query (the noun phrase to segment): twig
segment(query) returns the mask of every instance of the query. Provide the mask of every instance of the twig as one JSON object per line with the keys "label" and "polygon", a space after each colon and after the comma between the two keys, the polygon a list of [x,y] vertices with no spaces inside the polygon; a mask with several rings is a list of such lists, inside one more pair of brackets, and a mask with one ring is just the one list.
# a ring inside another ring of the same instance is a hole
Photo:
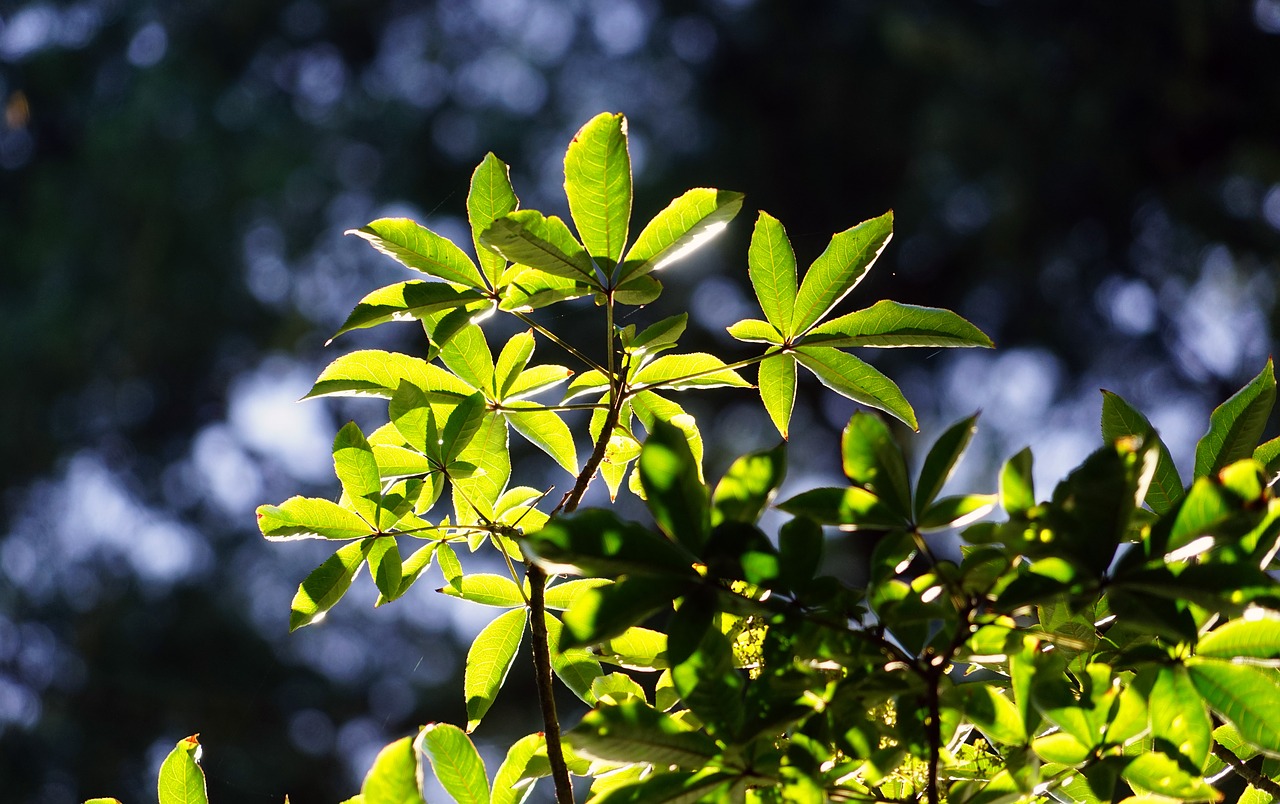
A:
{"label": "twig", "polygon": [[1213,754],[1231,767],[1233,771],[1253,786],[1275,798],[1280,798],[1280,784],[1265,776],[1249,766],[1229,749],[1215,742],[1212,749]]}
{"label": "twig", "polygon": [[544,736],[558,804],[574,804],[572,783],[564,757],[561,742],[561,733],[554,694],[554,683],[548,633],[546,623],[545,590],[548,575],[531,560],[526,559],[526,564],[530,590],[529,605],[531,616],[532,650],[535,669],[535,681],[544,723]]}

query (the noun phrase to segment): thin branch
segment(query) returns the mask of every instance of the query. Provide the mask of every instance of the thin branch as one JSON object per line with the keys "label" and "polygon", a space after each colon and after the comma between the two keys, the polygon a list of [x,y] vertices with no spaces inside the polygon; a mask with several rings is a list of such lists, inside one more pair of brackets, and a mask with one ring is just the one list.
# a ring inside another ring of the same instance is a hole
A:
{"label": "thin branch", "polygon": [[532,646],[536,686],[543,718],[545,742],[555,788],[557,804],[574,804],[572,783],[562,749],[560,725],[558,719],[554,694],[554,680],[546,620],[545,587],[548,575],[531,560],[525,560],[530,588],[529,603]]}
{"label": "thin branch", "polygon": [[537,332],[553,342],[591,368],[605,376],[606,369],[551,331],[539,324],[523,312],[513,311],[512,314],[531,327]]}
{"label": "thin branch", "polygon": [[1233,771],[1257,789],[1266,793],[1275,798],[1280,798],[1280,784],[1265,776],[1249,766],[1229,749],[1215,742],[1212,749],[1213,754],[1231,767]]}

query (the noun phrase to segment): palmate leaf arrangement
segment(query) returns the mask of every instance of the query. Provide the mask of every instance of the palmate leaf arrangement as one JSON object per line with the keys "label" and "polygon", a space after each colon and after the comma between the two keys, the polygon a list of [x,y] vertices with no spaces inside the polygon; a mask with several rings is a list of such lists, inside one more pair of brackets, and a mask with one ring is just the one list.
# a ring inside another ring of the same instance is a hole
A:
{"label": "palmate leaf arrangement", "polygon": [[[801,278],[783,225],[760,212],[748,250],[749,275],[765,318],[735,323],[728,332],[764,351],[740,363],[678,350],[683,314],[637,329],[614,325],[618,305],[643,305],[662,291],[655,272],[704,243],[736,215],[744,199],[737,193],[695,188],[676,199],[627,244],[633,194],[624,118],[603,113],[583,126],[567,149],[564,184],[577,237],[562,220],[519,208],[504,164],[490,154],[475,171],[467,204],[478,264],[454,244],[409,220],[379,220],[353,232],[428,279],[385,286],[362,299],[338,334],[391,321],[420,321],[429,339],[425,357],[361,350],[336,359],[308,396],[357,395],[388,399],[389,423],[366,435],[352,422],[333,443],[340,500],[297,498],[258,509],[259,527],[271,541],[321,537],[343,545],[302,582],[292,608],[293,629],[315,622],[337,603],[366,564],[384,604],[400,598],[434,563],[443,575],[442,593],[500,610],[466,655],[466,727],[435,723],[384,748],[351,804],[420,803],[428,772],[458,802],[521,802],[548,775],[560,802],[573,801],[573,774],[598,802],[1130,802],[1219,801],[1219,780],[1238,775],[1251,804],[1280,800],[1280,591],[1270,575],[1280,539],[1280,507],[1269,485],[1280,467],[1280,440],[1257,446],[1277,393],[1272,365],[1214,412],[1187,489],[1149,421],[1117,395],[1103,393],[1102,445],[1040,502],[1032,487],[1029,449],[1004,464],[997,494],[940,495],[976,428],[976,415],[954,424],[931,446],[913,483],[902,451],[881,417],[859,411],[844,430],[840,447],[847,487],[805,490],[776,506],[792,516],[772,539],[757,526],[786,474],[784,446],[742,456],[713,487],[702,478],[700,430],[671,393],[693,388],[751,387],[739,370],[755,364],[759,396],[781,435],[787,435],[800,365],[834,391],[917,427],[911,407],[892,380],[844,350],[853,347],[990,347],[987,336],[951,311],[885,302],[834,318],[831,311],[862,279],[892,235],[890,213],[840,232]],[[545,728],[512,744],[491,782],[471,736],[495,701],[527,632],[532,645]],[[599,363],[536,320],[536,309],[587,296],[603,311],[604,360]],[[544,491],[510,484],[509,436],[512,430],[545,452],[574,478],[569,491],[546,513]],[[874,545],[865,589],[823,573],[824,526]],[[162,768],[160,801],[204,801],[204,784],[188,737]],[[603,509],[574,511],[597,473],[614,496],[626,486],[644,498],[657,529]],[[562,737],[555,708],[553,674],[591,709]],[[528,327],[493,355],[481,325],[493,312],[515,316]],[[461,559],[483,548],[497,551],[509,574],[467,573]],[[586,461],[562,413],[590,409]],[[539,339],[563,350],[575,368],[529,362]],[[451,515],[432,518],[447,487]]]}

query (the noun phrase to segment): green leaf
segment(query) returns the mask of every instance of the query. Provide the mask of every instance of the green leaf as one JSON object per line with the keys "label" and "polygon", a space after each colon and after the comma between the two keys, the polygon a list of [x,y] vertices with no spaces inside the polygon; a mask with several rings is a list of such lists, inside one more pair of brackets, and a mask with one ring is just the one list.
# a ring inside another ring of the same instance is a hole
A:
{"label": "green leaf", "polygon": [[776,330],[789,338],[799,331],[792,327],[797,291],[797,267],[793,249],[782,224],[763,210],[759,212],[748,251],[748,273],[762,309],[768,321]]}
{"label": "green leaf", "polygon": [[743,800],[733,797],[737,789],[732,783],[743,780],[741,775],[711,767],[698,771],[669,771],[649,775],[641,780],[611,787],[601,795],[592,798],[593,804],[693,804],[697,802],[725,802]]}
{"label": "green leaf", "polygon": [[640,357],[670,348],[674,346],[687,327],[688,317],[687,312],[662,319],[647,327],[632,338],[625,344],[627,351]]}
{"label": "green leaf", "polygon": [[1274,660],[1280,658],[1280,616],[1274,615],[1260,619],[1240,619],[1227,622],[1212,631],[1201,639],[1196,649],[1196,654],[1203,657],[1213,657],[1227,660],[1245,658]]}
{"label": "green leaf", "polygon": [[567,581],[546,588],[544,602],[548,609],[563,610],[569,608],[578,597],[589,589],[612,584],[611,580],[600,578],[584,578]]}
{"label": "green leaf", "polygon": [[1275,478],[1280,471],[1280,436],[1256,447],[1252,457],[1265,467],[1268,478]]}
{"label": "green leaf", "polygon": [[884,423],[878,416],[858,411],[850,419],[842,434],[841,444],[842,466],[844,473],[854,484],[875,494],[882,503],[903,519],[911,517],[911,493],[904,455]]}
{"label": "green leaf", "polygon": [[460,590],[464,576],[462,567],[452,547],[448,544],[440,543],[437,552],[437,560],[446,583],[455,590]]}
{"label": "green leaf", "polygon": [[795,348],[796,359],[816,375],[823,384],[840,394],[860,403],[887,412],[918,431],[918,426],[914,412],[896,384],[880,372],[858,358],[833,348],[804,346]]}
{"label": "green leaf", "polygon": [[401,354],[375,350],[360,350],[337,358],[324,369],[305,398],[328,396],[371,396],[390,399],[402,383],[406,382],[421,389],[432,402],[445,397],[455,403],[460,398],[470,395],[475,390],[447,371],[420,359]]}
{"label": "green leaf", "polygon": [[374,606],[381,606],[404,595],[422,574],[429,568],[439,546],[440,542],[432,542],[420,548],[403,561],[400,574],[401,578],[399,588],[393,596],[380,595]]}
{"label": "green leaf", "polygon": [[671,765],[689,768],[701,768],[719,753],[715,742],[707,736],[690,728],[674,718],[639,701],[630,700],[621,704],[602,707],[587,713],[579,724],[565,735],[578,754],[603,761],[624,762],[647,762],[661,767]]}
{"label": "green leaf", "polygon": [[402,578],[402,566],[400,554],[394,537],[388,536],[370,540],[367,558],[374,581],[383,598],[392,599],[400,593]]}
{"label": "green leaf", "polygon": [[667,638],[663,633],[641,627],[631,627],[596,648],[596,653],[601,660],[624,668],[647,671],[668,667],[666,654]]}
{"label": "green leaf", "polygon": [[620,282],[658,270],[688,255],[709,241],[723,230],[741,208],[744,198],[743,194],[706,188],[694,188],[676,198],[647,224],[626,256],[619,277]]}
{"label": "green leaf", "polygon": [[796,368],[796,359],[790,354],[778,354],[764,359],[759,365],[758,384],[763,404],[775,426],[784,439],[788,438],[790,421],[793,409],[797,385]]}
{"label": "green leaf", "polygon": [[751,387],[749,383],[717,357],[706,353],[689,353],[662,356],[643,366],[632,378],[632,387],[666,387],[676,390],[698,387]]}
{"label": "green leaf", "polygon": [[[661,282],[651,275],[642,275],[627,280],[615,288],[612,295],[616,303],[633,306],[643,306],[656,300],[661,294],[663,287]],[[602,306],[606,303],[607,295],[599,292],[596,296],[597,304]]]}
{"label": "green leaf", "polygon": [[386,746],[379,752],[365,778],[361,788],[362,804],[425,804],[417,784],[417,760],[413,747],[413,737],[404,737]]}
{"label": "green leaf", "polygon": [[355,539],[371,535],[376,529],[353,512],[328,500],[295,496],[278,505],[260,505],[256,513],[259,527],[264,537],[270,540],[288,540],[308,538],[341,539]]}
{"label": "green leaf", "polygon": [[1075,737],[1068,733],[1061,731],[1035,738],[1032,743],[1033,750],[1045,761],[1064,765],[1077,765],[1091,756],[1093,749],[1082,743]]}
{"label": "green leaf", "polygon": [[893,226],[893,213],[889,212],[834,235],[827,248],[809,268],[796,295],[793,316],[785,333],[791,335],[805,334],[857,285],[891,238]]}
{"label": "green leaf", "polygon": [[700,481],[697,464],[691,452],[683,431],[673,425],[658,421],[646,440],[637,463],[648,506],[656,522],[663,531],[695,554],[699,553],[706,542],[709,529],[708,491]]}
{"label": "green leaf", "polygon": [[572,433],[558,414],[532,402],[509,402],[503,414],[510,425],[527,440],[549,455],[570,474],[576,476],[579,472],[576,451]]}
{"label": "green leaf", "polygon": [[584,245],[608,276],[619,262],[626,244],[632,204],[632,180],[630,159],[627,146],[626,120],[622,114],[601,113],[586,123],[576,134],[568,147],[565,158],[565,189],[572,216]]}
{"label": "green leaf", "polygon": [[458,583],[445,586],[438,591],[448,596],[455,597],[484,605],[508,608],[519,607],[523,608],[526,604],[525,598],[516,583],[506,576],[484,573],[475,573],[466,575],[458,579]]}
{"label": "green leaf", "polygon": [[595,273],[591,258],[573,236],[565,223],[556,216],[545,217],[536,210],[519,210],[498,219],[481,235],[481,243],[499,252],[506,259],[576,283],[581,283],[598,290],[603,290]]}
{"label": "green leaf", "polygon": [[1245,740],[1272,755],[1280,754],[1280,727],[1274,714],[1280,710],[1280,676],[1275,669],[1226,662],[1221,660],[1192,658],[1187,663],[1190,678],[1205,701],[1216,713],[1236,727]]}
{"label": "green leaf", "polygon": [[480,235],[497,219],[515,210],[519,203],[511,184],[508,166],[492,153],[488,153],[473,173],[467,200],[468,217],[480,266],[490,286],[495,288],[507,262],[502,257],[487,250],[480,242]]}
{"label": "green leaf", "polygon": [[801,517],[785,523],[779,531],[779,574],[786,587],[796,593],[807,588],[819,569],[825,541],[821,528],[811,520]]}
{"label": "green leaf", "polygon": [[806,338],[805,343],[837,347],[978,347],[991,348],[994,344],[981,330],[954,312],[944,309],[903,304],[887,300],[883,300],[868,308],[850,313],[814,327]]}
{"label": "green leaf", "polygon": [[781,444],[773,449],[753,452],[736,459],[716,487],[712,496],[711,526],[715,526],[726,520],[736,521],[753,524],[761,517],[773,499],[782,483],[786,473],[786,446]]}
{"label": "green leaf", "polygon": [[1270,415],[1276,396],[1276,384],[1272,360],[1269,358],[1262,372],[1243,388],[1212,412],[1208,431],[1196,445],[1195,477],[1207,476],[1236,461],[1252,456]]}
{"label": "green leaf", "polygon": [[528,620],[528,611],[524,607],[502,613],[491,622],[476,637],[467,654],[464,677],[464,689],[468,721],[467,732],[474,731],[491,706],[504,682],[516,655]]}
{"label": "green leaf", "polygon": [[392,321],[419,321],[431,314],[444,310],[455,309],[481,302],[485,299],[480,293],[470,289],[459,290],[445,283],[414,280],[394,284],[376,290],[363,297],[329,342],[343,334],[357,329],[368,328]]}
{"label": "green leaf", "polygon": [[291,603],[290,626],[291,632],[318,620],[344,596],[372,546],[372,541],[346,543],[307,576],[300,586]]}
{"label": "green leaf", "polygon": [[621,520],[611,511],[600,509],[587,509],[553,519],[542,529],[527,536],[523,543],[536,555],[539,564],[550,574],[582,574],[596,576],[649,575],[697,578],[692,566],[698,560],[692,553],[676,543],[641,526]]}
{"label": "green leaf", "polygon": [[1036,503],[1033,482],[1033,454],[1028,446],[1005,462],[1001,472],[999,491],[1002,506],[1011,517],[1024,516]]}
{"label": "green leaf", "polygon": [[597,587],[582,594],[562,616],[566,632],[560,644],[562,650],[595,644],[621,636],[630,628],[643,622],[659,610],[670,607],[673,601],[690,588],[690,581],[667,578],[624,577],[613,585]]}
{"label": "green leaf", "polygon": [[988,684],[979,682],[959,684],[946,690],[942,703],[962,709],[965,717],[970,720],[992,741],[1012,746],[1025,744],[1028,736],[1016,705],[1007,697]]}
{"label": "green leaf", "polygon": [[1126,436],[1137,436],[1147,440],[1154,439],[1158,449],[1158,463],[1145,499],[1152,510],[1161,515],[1168,513],[1183,496],[1183,484],[1168,449],[1144,415],[1117,394],[1103,389],[1103,399],[1101,428],[1104,441],[1113,442]]}
{"label": "green leaf", "polygon": [[726,330],[731,337],[744,342],[756,342],[780,345],[785,341],[783,337],[774,326],[766,321],[755,319],[745,319],[727,327]]}
{"label": "green leaf", "polygon": [[462,459],[463,454],[471,443],[477,437],[485,419],[490,416],[483,396],[479,391],[462,400],[450,414],[440,435],[439,446],[442,458],[446,465]]}
{"label": "green leaf", "polygon": [[554,365],[537,365],[529,368],[521,372],[511,384],[507,390],[504,400],[508,402],[529,397],[560,384],[573,376],[574,372],[562,366]]}
{"label": "green leaf", "polygon": [[506,756],[496,773],[493,786],[491,804],[522,804],[528,797],[533,787],[531,782],[522,782],[532,759],[541,749],[545,750],[545,738],[540,732],[520,738],[508,750]]}
{"label": "green leaf", "polygon": [[546,611],[547,640],[551,650],[552,669],[557,677],[587,705],[591,706],[596,703],[597,697],[593,691],[594,682],[604,675],[600,662],[591,652],[583,648],[559,649],[563,639],[563,624],[551,613]]}
{"label": "green leaf", "polygon": [[481,328],[475,324],[461,328],[440,351],[440,357],[447,367],[473,390],[483,392],[486,398],[493,398],[495,367],[490,349]]}
{"label": "green leaf", "polygon": [[464,251],[450,241],[409,219],[377,219],[366,226],[345,232],[366,239],[379,251],[391,257],[407,267],[447,281],[473,288],[483,288],[484,283],[476,267]]}
{"label": "green leaf", "polygon": [[839,525],[842,530],[884,530],[908,526],[907,520],[873,493],[859,487],[843,488],[818,488],[803,492],[779,504],[779,509],[797,516],[806,516],[820,524]]}
{"label": "green leaf", "polygon": [[[507,423],[500,414],[485,411],[475,435],[458,455],[458,461],[475,465],[478,470],[468,477],[454,477],[455,506],[460,514],[477,507],[480,513],[491,519],[493,506],[506,486],[511,474],[510,456],[507,438]],[[458,518],[459,524],[463,524],[463,518]]]}
{"label": "green leaf", "polygon": [[377,464],[367,440],[355,422],[349,422],[338,431],[333,444],[333,458],[336,474],[346,495],[359,515],[371,523],[377,523],[381,497],[381,478]]}
{"label": "green leaf", "polygon": [[954,468],[968,446],[976,430],[977,413],[953,424],[933,445],[926,457],[920,473],[914,504],[914,514],[918,519],[927,507],[935,500],[952,473]]}
{"label": "green leaf", "polygon": [[193,735],[179,741],[162,763],[158,779],[158,792],[159,804],[208,804],[204,775],[198,763],[202,749],[198,741],[198,735]]}
{"label": "green leaf", "polygon": [[970,494],[946,497],[930,505],[919,518],[917,525],[923,532],[962,527],[983,517],[995,507],[998,497],[993,494]]}
{"label": "green leaf", "polygon": [[535,268],[517,265],[512,267],[505,278],[504,294],[499,306],[504,311],[527,311],[592,294],[596,289],[588,280],[575,274],[576,279],[560,276]]}
{"label": "green leaf", "polygon": [[[728,639],[715,627],[703,634],[688,659],[672,666],[672,679],[682,700],[703,723],[708,732],[728,742],[742,729],[745,717],[744,695],[746,680],[735,668],[733,649]],[[688,598],[676,615],[678,619],[687,606],[695,602],[693,598]],[[680,661],[675,647],[670,649],[672,662]],[[676,639],[673,617],[671,641]],[[697,611],[695,617],[704,612]]]}
{"label": "green leaf", "polygon": [[1144,752],[1133,758],[1121,773],[1122,778],[1137,789],[1144,790],[1179,801],[1218,801],[1221,795],[1204,779],[1185,770],[1172,758],[1158,752]]}
{"label": "green leaf", "polygon": [[1195,768],[1202,768],[1208,758],[1212,744],[1212,722],[1201,697],[1184,666],[1180,665],[1159,666],[1149,697],[1152,736],[1158,740],[1165,740]]}
{"label": "green leaf", "polygon": [[496,399],[505,399],[510,388],[527,365],[533,353],[535,344],[532,330],[515,334],[500,351],[493,374],[493,394]]}
{"label": "green leaf", "polygon": [[462,729],[447,723],[433,723],[424,727],[417,737],[415,748],[429,758],[436,777],[446,792],[459,804],[490,804],[490,790],[483,761],[471,740]]}

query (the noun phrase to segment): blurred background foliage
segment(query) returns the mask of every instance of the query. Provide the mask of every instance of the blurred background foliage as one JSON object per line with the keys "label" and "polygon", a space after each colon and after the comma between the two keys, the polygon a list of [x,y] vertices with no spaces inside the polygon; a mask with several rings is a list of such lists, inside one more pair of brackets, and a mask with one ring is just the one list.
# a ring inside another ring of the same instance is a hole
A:
{"label": "blurred background foliage", "polygon": [[[487,616],[426,589],[372,615],[372,590],[321,625],[287,637],[288,599],[325,550],[269,549],[255,533],[252,507],[299,492],[334,493],[327,445],[342,418],[377,419],[376,404],[294,404],[326,361],[353,347],[421,348],[413,327],[382,328],[321,346],[361,294],[399,278],[397,266],[341,232],[383,215],[409,215],[462,242],[468,173],[488,149],[510,162],[523,205],[563,213],[561,153],[577,126],[602,109],[629,114],[640,219],[691,185],[746,191],[748,210],[712,250],[668,271],[666,296],[641,316],[692,312],[686,346],[734,350],[722,327],[747,312],[744,253],[755,208],[783,219],[806,265],[835,231],[894,207],[898,234],[858,296],[952,307],[982,326],[1001,347],[994,353],[879,352],[868,355],[901,382],[928,432],[981,407],[980,440],[959,483],[990,491],[993,461],[1031,443],[1048,484],[1096,444],[1100,386],[1120,392],[1147,412],[1185,467],[1211,407],[1258,371],[1273,345],[1280,218],[1280,0],[1179,0],[1163,3],[880,0],[515,0],[211,2],[0,1],[0,534],[0,787],[7,802],[73,802],[94,794],[149,801],[158,762],[177,738],[201,731],[214,801],[335,801],[350,794],[377,746],[429,720],[461,721],[459,642]],[[772,428],[750,395],[721,391],[697,401],[714,477],[735,453],[772,442]],[[853,406],[809,387],[793,425],[793,485],[832,471],[829,443]],[[531,696],[514,687],[502,696],[513,715],[475,735],[495,747],[536,727]]]}

